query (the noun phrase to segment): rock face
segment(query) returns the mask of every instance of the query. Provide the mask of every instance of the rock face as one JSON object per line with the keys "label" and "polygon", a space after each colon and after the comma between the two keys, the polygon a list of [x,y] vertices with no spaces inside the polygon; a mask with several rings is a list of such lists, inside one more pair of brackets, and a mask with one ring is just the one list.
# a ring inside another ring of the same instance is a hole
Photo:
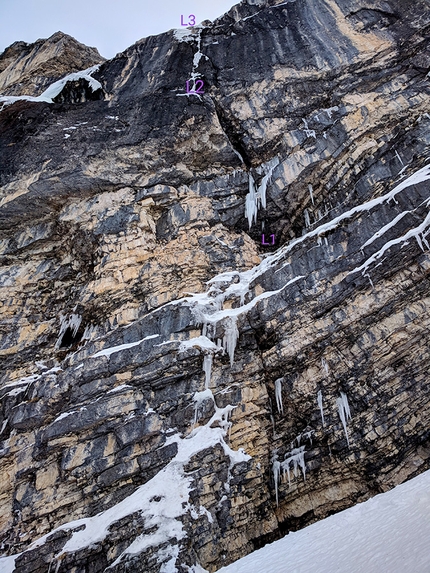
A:
{"label": "rock face", "polygon": [[7,48],[0,56],[0,95],[19,96],[23,95],[38,96],[51,84],[70,72],[84,69],[103,62],[105,58],[101,57],[97,49],[88,47],[78,42],[72,37],[61,32],[57,32],[47,39],[42,39],[30,44],[20,41],[16,42]]}
{"label": "rock face", "polygon": [[272,540],[387,489],[430,468],[429,391],[430,265],[429,66],[429,5],[423,1],[310,0],[246,1],[215,22],[144,39],[101,66],[93,75],[103,86],[103,99],[90,100],[86,80],[67,83],[55,103],[19,101],[0,111],[2,340],[0,506],[1,570],[22,572],[212,572]]}

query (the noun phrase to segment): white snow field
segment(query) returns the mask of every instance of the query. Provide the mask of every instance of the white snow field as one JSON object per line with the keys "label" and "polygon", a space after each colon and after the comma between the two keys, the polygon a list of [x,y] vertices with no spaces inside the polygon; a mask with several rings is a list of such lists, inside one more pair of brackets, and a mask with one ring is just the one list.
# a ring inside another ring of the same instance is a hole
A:
{"label": "white snow field", "polygon": [[430,469],[417,477],[389,491],[311,525],[299,531],[290,533],[285,537],[262,548],[226,567],[221,568],[217,573],[422,573],[430,573]]}

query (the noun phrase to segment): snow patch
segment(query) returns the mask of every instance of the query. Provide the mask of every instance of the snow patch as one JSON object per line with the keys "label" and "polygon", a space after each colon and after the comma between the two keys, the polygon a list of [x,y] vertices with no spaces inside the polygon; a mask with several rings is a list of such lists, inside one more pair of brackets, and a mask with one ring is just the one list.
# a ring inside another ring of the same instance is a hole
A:
{"label": "snow patch", "polygon": [[219,569],[218,573],[261,573],[267,571],[274,573],[329,573],[333,572],[354,573],[428,573],[430,564],[429,550],[430,528],[430,469],[420,475],[393,489],[295,532],[291,532],[280,540],[273,542],[226,567]]}
{"label": "snow patch", "polygon": [[16,570],[15,563],[16,565],[16,559],[21,556],[21,553],[19,554],[7,557],[0,557],[0,569],[1,573],[14,573]]}
{"label": "snow patch", "polygon": [[89,358],[96,358],[101,356],[105,356],[109,358],[112,354],[131,348],[138,345],[147,340],[159,337],[159,333],[154,335],[146,336],[145,338],[135,342],[120,345],[104,349],[90,356]]}
{"label": "snow patch", "polygon": [[102,84],[90,76],[99,69],[100,65],[96,65],[81,71],[72,73],[57,81],[52,84],[39,96],[0,96],[0,103],[3,103],[3,107],[21,100],[36,102],[54,103],[53,100],[63,89],[66,84],[71,81],[76,81],[80,79],[85,79],[88,83],[92,91],[95,91],[102,88]]}
{"label": "snow patch", "polygon": [[180,342],[179,351],[183,352],[190,348],[197,347],[201,349],[216,351],[218,349],[214,342],[213,342],[206,336],[201,336],[192,338],[188,340]]}
{"label": "snow patch", "polygon": [[125,384],[122,384],[108,391],[107,394],[111,394],[114,393],[119,392],[125,389],[133,389],[133,386]]}
{"label": "snow patch", "polygon": [[70,411],[72,412],[68,412],[60,414],[53,422],[54,423],[59,421],[73,414],[79,412],[77,411]]}

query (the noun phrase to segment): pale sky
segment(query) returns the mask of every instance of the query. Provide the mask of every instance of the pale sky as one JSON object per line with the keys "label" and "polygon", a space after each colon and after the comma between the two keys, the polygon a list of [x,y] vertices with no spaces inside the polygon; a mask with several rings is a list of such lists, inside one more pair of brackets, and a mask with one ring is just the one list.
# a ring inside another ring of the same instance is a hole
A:
{"label": "pale sky", "polygon": [[30,43],[40,38],[46,38],[59,31],[69,34],[84,44],[96,47],[104,58],[111,58],[141,38],[161,33],[172,28],[181,28],[181,15],[185,16],[182,21],[187,22],[190,14],[195,15],[197,24],[206,19],[213,20],[227,11],[241,0],[66,0],[0,0],[0,53],[13,42],[20,40]]}

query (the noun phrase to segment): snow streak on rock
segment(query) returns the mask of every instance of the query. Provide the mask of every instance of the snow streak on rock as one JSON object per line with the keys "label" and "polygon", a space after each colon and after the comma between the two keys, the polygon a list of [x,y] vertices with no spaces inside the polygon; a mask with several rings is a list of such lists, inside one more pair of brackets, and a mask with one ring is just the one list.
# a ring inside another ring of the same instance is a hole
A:
{"label": "snow streak on rock", "polygon": [[68,82],[76,81],[80,79],[83,79],[87,81],[92,91],[102,89],[102,85],[98,81],[91,77],[93,73],[99,69],[100,65],[96,65],[79,72],[72,73],[57,81],[52,84],[39,96],[0,96],[0,103],[4,103],[1,109],[6,106],[21,100],[36,102],[40,102],[53,103],[53,99],[60,94],[63,89]]}
{"label": "snow streak on rock", "polygon": [[[234,407],[217,408],[215,404],[215,413],[206,425],[195,428],[190,435],[184,438],[177,433],[166,441],[166,445],[176,443],[178,447],[177,455],[154,477],[121,502],[91,518],[85,518],[66,523],[33,543],[28,550],[40,547],[54,533],[60,531],[72,531],[72,535],[63,548],[54,558],[59,564],[66,553],[77,552],[92,545],[100,544],[107,537],[111,525],[128,515],[140,511],[145,519],[145,528],[154,530],[149,534],[143,534],[137,537],[130,544],[110,566],[114,566],[123,561],[127,556],[139,554],[149,548],[161,548],[158,552],[159,562],[169,563],[172,571],[176,570],[175,565],[179,545],[186,535],[180,518],[187,513],[196,518],[201,514],[202,508],[197,509],[190,503],[189,496],[192,478],[184,473],[184,467],[198,452],[220,444],[230,460],[231,466],[252,459],[242,451],[232,451],[225,441],[225,437],[230,427],[229,416]],[[17,554],[0,560],[1,571],[13,571]],[[210,389],[195,396],[196,403],[201,404],[207,398],[215,400]],[[218,427],[212,427],[216,422]]]}

